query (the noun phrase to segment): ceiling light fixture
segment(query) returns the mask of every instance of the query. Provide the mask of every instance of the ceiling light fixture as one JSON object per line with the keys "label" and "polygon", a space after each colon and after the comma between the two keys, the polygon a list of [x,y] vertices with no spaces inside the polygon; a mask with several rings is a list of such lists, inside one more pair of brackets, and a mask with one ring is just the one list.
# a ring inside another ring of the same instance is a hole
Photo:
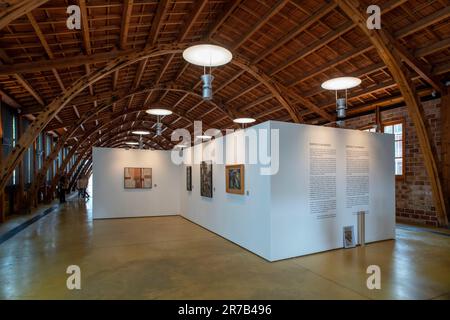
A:
{"label": "ceiling light fixture", "polygon": [[164,116],[171,115],[172,113],[172,111],[167,109],[155,108],[154,109],[150,109],[146,110],[146,113],[153,115],[160,116]]}
{"label": "ceiling light fixture", "polygon": [[150,131],[144,130],[135,130],[137,131],[132,131],[132,134],[139,135],[146,135],[150,134]]}
{"label": "ceiling light fixture", "polygon": [[339,77],[337,78],[331,79],[324,82],[321,85],[322,88],[328,90],[346,90],[357,86],[361,83],[361,79],[354,77]]}
{"label": "ceiling light fixture", "polygon": [[198,139],[207,140],[211,140],[212,138],[212,136],[206,135],[197,135],[196,138]]}
{"label": "ceiling light fixture", "polygon": [[161,116],[167,116],[172,114],[172,111],[167,109],[155,108],[154,109],[150,109],[146,110],[146,113],[157,116],[156,131],[156,136],[161,136],[162,134],[162,129]]}
{"label": "ceiling light fixture", "polygon": [[189,47],[183,51],[183,58],[188,62],[195,65],[202,66],[214,67],[224,65],[230,62],[232,58],[232,53],[228,50],[223,47],[215,45],[207,44],[200,44]]}
{"label": "ceiling light fixture", "polygon": [[236,118],[238,119],[234,119],[233,122],[241,124],[247,124],[252,123],[256,121],[256,119],[252,118]]}
{"label": "ceiling light fixture", "polygon": [[[183,51],[183,58],[188,62],[195,65],[203,66],[204,70],[204,74],[200,77],[203,83],[202,92],[202,96],[204,100],[212,100],[213,96],[212,87],[212,82],[214,78],[211,73],[211,68],[219,66],[224,65],[230,62],[232,58],[232,53],[227,49],[223,47],[215,45],[209,44],[200,44],[189,47]],[[207,73],[206,67],[210,68],[209,69],[209,73]]]}
{"label": "ceiling light fixture", "polygon": [[133,145],[131,146],[139,145],[139,143],[137,142],[131,141],[125,142],[126,145]]}
{"label": "ceiling light fixture", "polygon": [[[347,90],[353,88],[361,84],[361,79],[354,77],[338,77],[326,81],[321,84],[321,88],[328,90],[335,90],[336,96],[336,111],[338,119],[344,119],[346,117],[347,101]],[[339,96],[338,91],[345,90],[345,96]],[[338,126],[342,126],[342,120],[337,121]]]}

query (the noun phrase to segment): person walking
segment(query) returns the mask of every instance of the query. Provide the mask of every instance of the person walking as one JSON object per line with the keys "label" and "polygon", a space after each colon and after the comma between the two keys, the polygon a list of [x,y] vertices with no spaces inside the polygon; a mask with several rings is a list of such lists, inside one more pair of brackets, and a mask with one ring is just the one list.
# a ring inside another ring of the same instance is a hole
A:
{"label": "person walking", "polygon": [[66,190],[66,179],[65,175],[62,175],[59,180],[58,186],[59,200],[61,204],[66,202],[65,196]]}
{"label": "person walking", "polygon": [[88,186],[88,180],[86,176],[84,174],[80,179],[80,187],[82,191],[82,197],[85,198],[89,198],[89,195],[86,190]]}

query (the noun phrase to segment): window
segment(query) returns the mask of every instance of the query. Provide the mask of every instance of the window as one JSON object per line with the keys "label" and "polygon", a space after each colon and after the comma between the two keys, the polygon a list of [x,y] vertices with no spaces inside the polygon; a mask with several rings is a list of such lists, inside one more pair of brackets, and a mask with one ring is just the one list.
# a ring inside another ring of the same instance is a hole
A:
{"label": "window", "polygon": [[40,133],[37,140],[36,150],[37,156],[37,162],[38,170],[40,170],[42,168],[43,164],[43,137],[42,133]]}
{"label": "window", "polygon": [[383,126],[383,132],[389,134],[394,134],[395,138],[394,137],[395,145],[395,176],[403,176],[404,172],[404,146],[403,121],[397,121],[395,122],[388,123]]}
{"label": "window", "polygon": [[32,179],[32,147],[30,147],[27,149],[26,158],[26,183],[29,184],[31,183]]}

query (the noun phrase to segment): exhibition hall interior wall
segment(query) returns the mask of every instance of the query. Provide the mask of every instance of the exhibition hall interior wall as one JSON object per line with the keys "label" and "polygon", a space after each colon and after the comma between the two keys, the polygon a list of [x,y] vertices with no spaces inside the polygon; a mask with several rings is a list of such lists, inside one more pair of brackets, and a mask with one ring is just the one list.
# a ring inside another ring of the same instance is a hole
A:
{"label": "exhibition hall interior wall", "polygon": [[[178,214],[270,261],[278,260],[343,247],[343,227],[353,227],[355,241],[358,235],[357,211],[366,211],[365,240],[369,242],[394,238],[395,218],[395,201],[394,148],[393,136],[360,131],[270,121],[182,150],[183,165],[173,164],[169,151],[130,150],[94,148],[94,218],[144,216]],[[152,167],[153,182],[159,186],[150,190],[123,190],[123,169],[128,166],[135,167]],[[243,194],[227,194],[225,167],[233,164],[245,164],[245,186]],[[212,160],[212,198],[200,195],[200,162]],[[192,190],[188,192],[186,184],[186,166],[192,166]],[[256,155],[250,152],[249,140],[254,140],[257,146]],[[267,150],[272,151],[270,164]],[[271,169],[275,174],[267,175]]]}
{"label": "exhibition hall interior wall", "polygon": [[[170,215],[178,215],[180,211],[180,200],[181,170],[180,166],[174,164],[171,160],[171,151],[122,149],[114,148],[93,148],[93,219]],[[124,189],[124,171],[125,167],[142,168],[152,168],[152,189]]]}
{"label": "exhibition hall interior wall", "polygon": [[[224,138],[217,138],[211,141],[184,150],[184,159],[187,165],[192,166],[192,179],[193,191],[187,191],[185,182],[181,192],[181,214],[186,218],[204,227],[265,258],[270,261],[270,176],[260,174],[260,170],[265,166],[258,164],[245,164],[245,191],[244,195],[226,193],[226,185],[225,164],[243,164],[249,153],[248,144],[244,145],[239,138],[243,137],[245,131],[241,130],[228,135]],[[200,169],[199,158],[208,161],[213,161],[212,169],[213,177],[213,197],[209,198],[200,196]],[[254,129],[269,130],[269,122],[252,127]],[[257,136],[257,142],[268,146],[269,140],[259,141]],[[184,177],[186,174],[186,166],[183,166]],[[223,155],[224,161],[220,161]]]}
{"label": "exhibition hall interior wall", "polygon": [[270,128],[278,130],[280,142],[280,162],[278,174],[271,176],[271,260],[283,259],[343,247],[343,226],[353,226],[356,239],[358,235],[357,211],[365,210],[365,235],[366,243],[395,238],[395,186],[394,163],[394,144],[393,135],[343,129],[286,123],[273,121]]}

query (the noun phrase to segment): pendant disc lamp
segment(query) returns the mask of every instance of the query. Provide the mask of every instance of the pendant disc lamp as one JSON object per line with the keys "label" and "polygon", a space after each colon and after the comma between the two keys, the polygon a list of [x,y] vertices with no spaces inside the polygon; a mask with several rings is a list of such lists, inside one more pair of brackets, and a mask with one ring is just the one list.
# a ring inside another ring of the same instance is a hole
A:
{"label": "pendant disc lamp", "polygon": [[167,116],[172,114],[172,111],[167,109],[153,108],[154,109],[150,109],[146,110],[146,113],[157,116],[156,131],[156,136],[161,136],[162,134],[162,127],[161,116]]}
{"label": "pendant disc lamp", "polygon": [[183,58],[188,62],[195,65],[203,66],[204,70],[204,74],[200,77],[203,83],[202,92],[202,96],[204,100],[212,100],[213,96],[212,87],[212,82],[214,78],[211,73],[211,68],[219,66],[224,65],[230,62],[232,58],[232,53],[225,48],[217,45],[207,44],[200,44],[189,47],[183,51]]}
{"label": "pendant disc lamp", "polygon": [[[354,77],[345,77],[339,77],[328,80],[322,83],[321,86],[323,89],[330,90],[334,90],[336,93],[336,110],[338,119],[342,119],[346,117],[347,101],[347,90],[353,88],[361,84],[361,79]],[[338,91],[342,91],[343,89],[345,92],[344,98],[339,96]],[[338,125],[340,122],[338,120]]]}

